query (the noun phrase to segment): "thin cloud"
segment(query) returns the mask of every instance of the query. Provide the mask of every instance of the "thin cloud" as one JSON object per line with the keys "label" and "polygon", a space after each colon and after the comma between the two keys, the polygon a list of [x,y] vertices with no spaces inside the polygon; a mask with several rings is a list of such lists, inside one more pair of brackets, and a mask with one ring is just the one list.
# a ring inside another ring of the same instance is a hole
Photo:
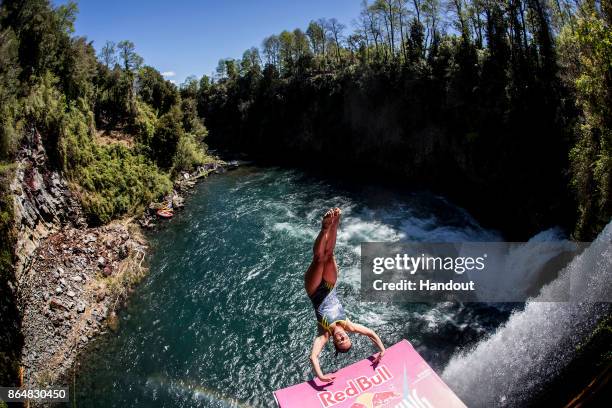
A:
{"label": "thin cloud", "polygon": [[165,77],[173,77],[177,74],[173,71],[165,71],[167,72],[162,72],[161,75]]}

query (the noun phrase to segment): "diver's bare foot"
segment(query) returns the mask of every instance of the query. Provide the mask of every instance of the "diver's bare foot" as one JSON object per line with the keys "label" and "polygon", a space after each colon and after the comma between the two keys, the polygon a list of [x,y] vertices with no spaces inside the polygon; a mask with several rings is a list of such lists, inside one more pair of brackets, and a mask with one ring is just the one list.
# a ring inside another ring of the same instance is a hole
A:
{"label": "diver's bare foot", "polygon": [[341,215],[342,212],[340,208],[336,207],[333,210],[334,215],[333,220],[333,224],[336,228],[338,226],[341,216]]}
{"label": "diver's bare foot", "polygon": [[331,227],[334,221],[335,217],[335,213],[334,209],[329,209],[324,215],[322,221],[322,229],[327,229]]}
{"label": "diver's bare foot", "polygon": [[337,207],[336,207],[331,210],[333,214],[332,219],[332,228],[337,229],[338,227],[341,215],[341,210]]}

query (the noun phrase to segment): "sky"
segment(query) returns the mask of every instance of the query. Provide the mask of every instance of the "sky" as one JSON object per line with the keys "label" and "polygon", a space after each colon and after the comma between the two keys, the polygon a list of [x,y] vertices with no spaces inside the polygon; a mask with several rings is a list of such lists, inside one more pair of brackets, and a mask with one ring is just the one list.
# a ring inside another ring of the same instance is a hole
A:
{"label": "sky", "polygon": [[[165,74],[166,78],[180,85],[190,74],[200,77],[204,74],[212,75],[220,58],[240,58],[245,50],[253,46],[260,46],[263,39],[270,35],[297,28],[306,29],[309,21],[323,17],[328,18],[334,17],[347,26],[347,32],[352,31],[352,22],[359,14],[361,0],[204,0],[146,1],[124,0],[77,0],[79,11],[75,25],[75,35],[88,37],[98,52],[107,40],[118,42],[125,39],[132,41],[135,45],[137,53],[143,57],[146,64],[154,67]],[[64,4],[68,0],[53,0],[54,5]]]}

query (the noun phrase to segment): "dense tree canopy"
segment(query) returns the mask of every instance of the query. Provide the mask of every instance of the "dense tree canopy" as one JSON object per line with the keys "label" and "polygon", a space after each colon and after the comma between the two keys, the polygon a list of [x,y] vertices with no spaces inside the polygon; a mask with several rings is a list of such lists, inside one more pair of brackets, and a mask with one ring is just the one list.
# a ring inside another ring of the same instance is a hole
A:
{"label": "dense tree canopy", "polygon": [[511,236],[523,238],[543,228],[562,223],[580,239],[589,239],[611,218],[609,132],[604,131],[610,92],[609,25],[607,18],[610,1],[528,0],[376,0],[363,2],[361,12],[352,22],[352,31],[333,18],[310,21],[305,31],[297,29],[269,36],[261,43],[262,66],[250,60],[256,49],[250,48],[240,61],[222,59],[211,86],[201,88],[197,97],[199,113],[206,118],[211,134],[210,143],[263,158],[290,163],[332,163],[335,169],[383,179],[391,179],[443,192],[475,212],[485,222],[503,229]]}
{"label": "dense tree canopy", "polygon": [[0,4],[0,311],[0,326],[10,328],[0,336],[0,384],[14,384],[20,352],[12,275],[14,227],[10,184],[19,147],[39,134],[49,157],[48,169],[61,172],[80,199],[90,224],[100,224],[137,211],[170,191],[173,177],[209,160],[203,138],[218,146],[277,163],[303,165],[391,183],[401,188],[437,190],[469,208],[481,222],[503,229],[508,238],[524,239],[549,226],[562,224],[579,239],[591,240],[612,217],[612,0],[365,0],[350,27],[334,18],[312,20],[305,27],[286,30],[263,39],[260,47],[250,47],[240,57],[220,60],[214,76],[190,77],[179,87],[165,79],[155,68],[146,65],[131,40],[104,43],[96,55],[92,42],[73,34],[77,8],[75,2],[55,7],[47,0],[3,0]]}
{"label": "dense tree canopy", "polygon": [[[156,69],[143,65],[143,60],[132,41],[106,42],[96,57],[92,43],[81,37],[72,36],[77,7],[74,2],[54,8],[48,0],[29,0],[25,1],[3,1],[0,7],[0,161],[10,162],[25,134],[31,131],[38,132],[42,137],[53,166],[62,171],[79,189],[79,196],[92,223],[106,222],[114,217],[133,211],[170,188],[170,175],[190,169],[206,160],[205,147],[202,143],[206,130],[197,114],[196,94],[181,93],[175,85],[164,79]],[[127,141],[132,147],[114,145],[113,138]],[[103,134],[111,143],[98,143],[98,136]]]}

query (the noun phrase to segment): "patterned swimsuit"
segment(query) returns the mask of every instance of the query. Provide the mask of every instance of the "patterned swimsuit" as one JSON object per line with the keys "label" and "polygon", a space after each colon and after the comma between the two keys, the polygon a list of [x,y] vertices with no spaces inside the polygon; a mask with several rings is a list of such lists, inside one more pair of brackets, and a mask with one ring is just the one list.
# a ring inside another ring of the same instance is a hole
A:
{"label": "patterned swimsuit", "polygon": [[337,296],[335,285],[323,280],[322,281],[310,298],[313,304],[318,324],[326,331],[331,333],[330,326],[337,322],[342,322],[346,321],[346,314]]}

